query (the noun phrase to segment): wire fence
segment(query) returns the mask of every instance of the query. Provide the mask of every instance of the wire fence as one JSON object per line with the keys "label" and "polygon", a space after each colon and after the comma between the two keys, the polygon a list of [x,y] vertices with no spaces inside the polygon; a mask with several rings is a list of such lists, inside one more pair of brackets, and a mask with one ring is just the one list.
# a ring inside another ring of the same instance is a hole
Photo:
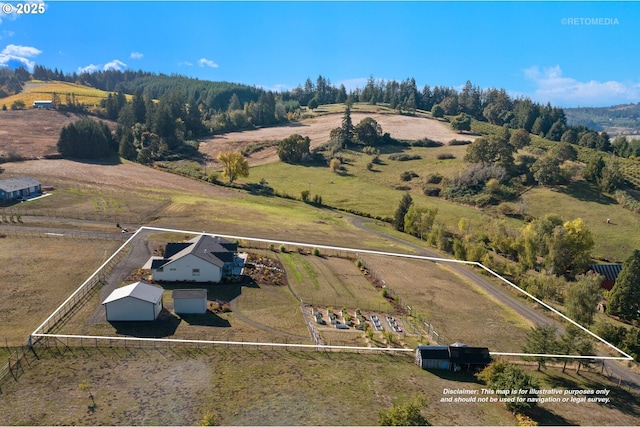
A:
{"label": "wire fence", "polygon": [[0,230],[0,238],[10,237],[19,238],[57,239],[64,238],[92,240],[100,240],[123,241],[130,237],[130,234],[124,233],[93,232],[70,230],[51,232],[30,228],[10,227],[5,227]]}

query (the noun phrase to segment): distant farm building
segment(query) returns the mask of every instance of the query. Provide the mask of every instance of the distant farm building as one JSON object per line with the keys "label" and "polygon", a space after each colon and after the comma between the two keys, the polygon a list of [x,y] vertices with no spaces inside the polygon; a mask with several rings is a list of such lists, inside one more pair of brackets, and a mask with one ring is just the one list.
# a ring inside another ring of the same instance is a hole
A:
{"label": "distant farm building", "polygon": [[491,359],[488,348],[482,347],[469,347],[463,344],[456,344],[448,346],[419,346],[416,350],[415,362],[423,369],[431,369],[450,370],[457,371],[462,370],[467,371],[481,369],[491,363]]}
{"label": "distant farm building", "polygon": [[604,277],[603,281],[600,285],[601,288],[608,290],[612,289],[618,276],[622,269],[622,264],[593,264],[589,267],[591,272],[592,271]]}
{"label": "distant farm building", "polygon": [[33,108],[40,109],[53,109],[54,105],[52,101],[38,100],[37,100],[33,102]]}
{"label": "distant farm building", "polygon": [[4,201],[19,200],[41,194],[42,188],[41,183],[30,177],[24,176],[26,177],[22,177],[0,180],[0,201]]}
{"label": "distant farm building", "polygon": [[207,310],[207,289],[177,289],[172,291],[172,295],[174,302],[174,312],[180,314],[204,314]]}
{"label": "distant farm building", "polygon": [[163,306],[162,299],[164,289],[142,282],[138,282],[116,289],[102,303],[105,307],[107,321],[152,321],[156,319],[162,310]]}
{"label": "distant farm building", "polygon": [[182,243],[167,243],[163,257],[152,257],[144,267],[151,269],[154,281],[171,282],[185,282],[217,283],[234,275],[239,275],[245,262],[237,254],[237,244],[217,236],[213,237],[204,234]]}

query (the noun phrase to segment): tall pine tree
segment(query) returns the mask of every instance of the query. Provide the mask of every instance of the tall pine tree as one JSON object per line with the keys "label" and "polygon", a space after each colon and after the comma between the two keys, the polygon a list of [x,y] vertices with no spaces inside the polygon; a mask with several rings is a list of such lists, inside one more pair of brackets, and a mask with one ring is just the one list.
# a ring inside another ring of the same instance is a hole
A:
{"label": "tall pine tree", "polygon": [[626,260],[613,288],[612,288],[607,306],[607,314],[616,315],[623,319],[628,320],[640,319],[640,250],[636,249],[630,257]]}

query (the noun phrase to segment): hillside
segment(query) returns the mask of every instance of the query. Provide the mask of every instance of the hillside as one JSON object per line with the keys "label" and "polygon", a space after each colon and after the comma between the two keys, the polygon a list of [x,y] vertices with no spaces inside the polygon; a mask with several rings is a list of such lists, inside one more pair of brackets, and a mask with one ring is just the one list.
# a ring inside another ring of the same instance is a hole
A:
{"label": "hillside", "polygon": [[83,117],[72,113],[64,113],[53,110],[39,110],[30,108],[26,110],[6,111],[0,111],[0,121],[2,125],[0,129],[0,156],[34,159],[56,154],[57,150],[56,145],[63,127]]}
{"label": "hillside", "polygon": [[599,131],[606,131],[612,135],[623,134],[636,134],[640,133],[640,103],[636,104],[626,104],[607,107],[590,107],[568,108],[564,109],[567,119],[567,124],[572,126],[583,125]]}
{"label": "hillside", "polygon": [[53,94],[58,94],[60,104],[67,104],[67,94],[74,96],[76,103],[83,104],[87,106],[97,106],[102,100],[107,98],[109,92],[78,84],[66,82],[52,81],[31,81],[24,84],[22,92],[5,98],[0,99],[0,103],[10,109],[13,102],[20,100],[24,102],[27,108],[30,108],[35,100],[52,100]]}
{"label": "hillside", "polygon": [[[341,113],[323,115],[280,126],[264,128],[252,131],[232,132],[203,139],[198,150],[214,159],[221,150],[239,150],[248,145],[268,141],[279,141],[293,134],[299,134],[310,138],[312,149],[328,141],[330,130],[340,126],[342,118]],[[452,139],[461,139],[474,140],[477,136],[467,135],[461,135],[451,130],[446,123],[422,117],[393,114],[357,112],[352,112],[351,117],[354,124],[359,123],[364,117],[372,117],[380,124],[384,132],[388,132],[394,138],[402,140],[415,140],[427,137],[445,144]],[[253,153],[249,157],[250,166],[277,161],[276,146]]]}

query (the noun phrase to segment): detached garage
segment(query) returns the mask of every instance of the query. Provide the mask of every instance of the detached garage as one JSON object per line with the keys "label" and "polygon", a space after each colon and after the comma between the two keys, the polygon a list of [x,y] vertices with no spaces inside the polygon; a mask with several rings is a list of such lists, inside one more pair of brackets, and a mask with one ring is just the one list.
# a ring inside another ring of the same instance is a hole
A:
{"label": "detached garage", "polygon": [[162,301],[163,289],[143,282],[137,282],[114,290],[102,303],[105,307],[107,321],[152,321],[157,318],[163,307]]}
{"label": "detached garage", "polygon": [[207,307],[207,289],[177,289],[172,292],[172,296],[174,301],[174,309],[175,313],[190,314],[202,314],[206,313]]}

